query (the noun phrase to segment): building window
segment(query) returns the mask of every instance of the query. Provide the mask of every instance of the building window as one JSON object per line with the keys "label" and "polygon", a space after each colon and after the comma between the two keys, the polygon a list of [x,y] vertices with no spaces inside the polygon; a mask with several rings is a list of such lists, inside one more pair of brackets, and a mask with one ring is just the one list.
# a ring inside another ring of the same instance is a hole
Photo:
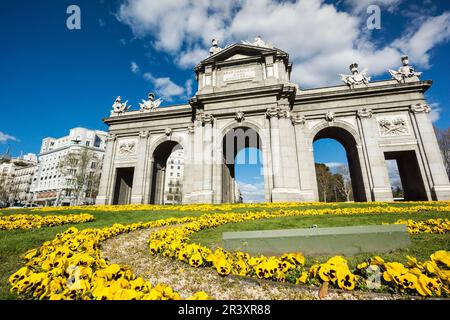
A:
{"label": "building window", "polygon": [[180,173],[177,173],[177,177],[180,177]]}
{"label": "building window", "polygon": [[90,141],[86,141],[86,146],[89,147],[90,145]]}

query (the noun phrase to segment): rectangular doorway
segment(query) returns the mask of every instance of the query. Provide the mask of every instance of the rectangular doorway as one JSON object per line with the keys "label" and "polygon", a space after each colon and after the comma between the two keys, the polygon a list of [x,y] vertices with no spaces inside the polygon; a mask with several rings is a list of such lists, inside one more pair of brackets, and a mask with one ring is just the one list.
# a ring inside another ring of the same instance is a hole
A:
{"label": "rectangular doorway", "polygon": [[130,167],[126,168],[116,168],[116,179],[114,192],[113,203],[115,205],[130,204],[131,200],[131,194],[133,182],[134,167]]}
{"label": "rectangular doorway", "polygon": [[420,168],[415,151],[400,151],[396,152],[385,152],[385,160],[395,160],[397,165],[399,177],[403,192],[404,200],[407,201],[427,201],[428,197],[426,191]]}

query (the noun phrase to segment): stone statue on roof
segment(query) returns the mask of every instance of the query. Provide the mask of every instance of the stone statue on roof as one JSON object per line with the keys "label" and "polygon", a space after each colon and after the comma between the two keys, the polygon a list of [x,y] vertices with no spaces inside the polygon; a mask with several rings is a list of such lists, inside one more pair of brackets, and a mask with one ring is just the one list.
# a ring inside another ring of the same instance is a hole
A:
{"label": "stone statue on roof", "polygon": [[112,106],[112,113],[119,114],[127,111],[131,108],[131,104],[127,106],[128,100],[123,103],[121,101],[121,96],[118,96]]}
{"label": "stone statue on roof", "polygon": [[142,103],[139,103],[141,112],[146,111],[154,111],[159,107],[162,102],[162,99],[160,98],[156,100],[155,99],[155,94],[151,92],[151,93],[148,94],[148,100],[143,100],[142,98]]}
{"label": "stone statue on roof", "polygon": [[260,47],[269,48],[273,48],[273,45],[265,42],[261,37],[261,36],[258,35],[257,38],[256,36],[253,43],[246,41],[242,41],[243,44],[255,46]]}
{"label": "stone statue on roof", "polygon": [[356,63],[352,63],[349,67],[349,68],[352,73],[353,74],[349,75],[340,74],[341,78],[342,81],[352,88],[356,85],[364,84],[368,84],[370,82],[371,78],[372,77],[369,77],[367,72],[367,68],[366,68],[360,73],[359,74],[358,68],[358,64]]}
{"label": "stone statue on roof", "polygon": [[221,51],[222,49],[223,48],[219,47],[219,40],[215,39],[212,40],[212,45],[209,51],[210,55],[213,55]]}
{"label": "stone statue on roof", "polygon": [[389,73],[392,75],[393,79],[397,80],[400,83],[405,83],[408,79],[418,81],[420,76],[423,73],[419,72],[416,72],[413,67],[409,65],[409,56],[405,55],[401,57],[402,65],[397,71],[389,69]]}

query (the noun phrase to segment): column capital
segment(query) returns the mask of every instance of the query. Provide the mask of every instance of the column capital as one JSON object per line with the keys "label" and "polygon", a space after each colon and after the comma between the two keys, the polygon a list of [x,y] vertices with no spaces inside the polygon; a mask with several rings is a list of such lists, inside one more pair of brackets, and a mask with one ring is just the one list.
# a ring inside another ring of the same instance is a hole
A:
{"label": "column capital", "polygon": [[205,113],[203,114],[203,118],[202,120],[204,124],[212,124],[212,123],[214,119],[214,118],[212,114]]}
{"label": "column capital", "polygon": [[269,118],[276,117],[280,116],[279,115],[280,108],[278,107],[271,106],[273,107],[269,107],[266,112],[266,116]]}
{"label": "column capital", "polygon": [[372,118],[373,115],[373,111],[370,109],[366,108],[362,108],[362,109],[357,111],[357,115],[360,119],[365,118]]}
{"label": "column capital", "polygon": [[300,115],[299,113],[296,113],[292,115],[291,120],[294,126],[295,125],[302,125],[306,123],[306,119],[304,115]]}
{"label": "column capital", "polygon": [[139,132],[139,137],[143,139],[145,139],[149,137],[150,136],[150,132],[147,130],[143,130]]}
{"label": "column capital", "polygon": [[278,112],[278,116],[281,118],[289,119],[291,117],[290,112],[288,109],[283,109]]}
{"label": "column capital", "polygon": [[426,104],[419,103],[410,106],[410,111],[413,113],[429,113],[431,112],[431,108]]}
{"label": "column capital", "polygon": [[117,139],[117,135],[113,133],[108,133],[107,137],[106,138],[106,142],[112,142],[116,140]]}
{"label": "column capital", "polygon": [[195,127],[194,123],[190,123],[187,128],[189,134],[194,134],[195,132]]}

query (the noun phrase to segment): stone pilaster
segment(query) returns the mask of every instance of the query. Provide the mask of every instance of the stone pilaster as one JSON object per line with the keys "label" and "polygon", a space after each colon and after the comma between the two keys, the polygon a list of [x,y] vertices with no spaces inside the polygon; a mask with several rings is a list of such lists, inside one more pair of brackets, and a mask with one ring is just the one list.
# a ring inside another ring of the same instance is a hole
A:
{"label": "stone pilaster", "polygon": [[271,107],[266,111],[266,115],[269,119],[270,123],[270,128],[271,150],[272,164],[274,184],[274,188],[281,188],[283,185],[283,177],[281,167],[280,147],[279,126],[279,121],[278,117],[279,107]]}
{"label": "stone pilaster", "polygon": [[[412,105],[410,109],[414,118],[419,132],[418,137],[420,147],[426,156],[427,163],[431,177],[431,188],[433,200],[450,200],[450,185],[436,136],[432,123],[429,117],[429,113],[431,109],[427,104],[417,104],[416,105]],[[420,158],[418,154],[416,158]]]}
{"label": "stone pilaster", "polygon": [[201,112],[196,115],[196,123],[194,137],[195,144],[194,145],[193,163],[191,166],[194,179],[192,190],[189,196],[189,203],[212,203],[213,199],[212,182],[212,173],[213,157],[212,152],[213,148],[212,131],[212,126],[214,118],[211,114],[206,114]]}
{"label": "stone pilaster", "polygon": [[114,188],[114,181],[112,181],[114,176],[113,171],[114,166],[113,165],[116,146],[116,142],[117,138],[115,134],[109,134],[106,140],[106,147],[104,159],[103,164],[102,173],[100,182],[98,195],[96,199],[96,204],[99,205],[112,204],[111,194],[112,196],[112,190],[110,190]]}
{"label": "stone pilaster", "polygon": [[308,139],[308,133],[306,129],[306,121],[305,117],[297,113],[292,115],[291,119],[294,127],[296,147],[300,189],[300,201],[310,202],[319,200],[317,192],[317,182],[314,168],[315,166],[313,150],[312,145],[309,144]]}
{"label": "stone pilaster", "polygon": [[[359,119],[362,130],[365,147],[366,158],[369,166],[371,183],[370,184],[371,197],[373,201],[393,201],[393,196],[388,172],[385,157],[383,152],[378,145],[379,137],[378,138],[379,133],[378,126],[376,119],[372,117],[372,110],[364,109],[357,113],[357,118]],[[370,201],[370,197],[366,200]],[[360,148],[358,152],[362,151]]]}
{"label": "stone pilaster", "polygon": [[212,203],[212,189],[213,149],[213,130],[212,130],[214,118],[211,114],[205,114],[203,118],[204,127],[203,148],[204,146],[203,161],[203,190],[205,195],[208,199],[208,203]]}
{"label": "stone pilaster", "polygon": [[194,153],[194,137],[196,129],[194,123],[190,123],[187,128],[187,140],[186,147],[184,151],[185,159],[184,165],[183,184],[183,203],[190,203],[191,192],[193,191],[193,183],[195,179],[194,172],[194,167],[193,163],[194,163],[193,157]]}
{"label": "stone pilaster", "polygon": [[132,192],[131,199],[131,204],[140,204],[144,203],[145,185],[147,164],[148,140],[150,135],[148,131],[140,131],[139,134],[139,140],[138,144],[136,164],[134,172]]}

